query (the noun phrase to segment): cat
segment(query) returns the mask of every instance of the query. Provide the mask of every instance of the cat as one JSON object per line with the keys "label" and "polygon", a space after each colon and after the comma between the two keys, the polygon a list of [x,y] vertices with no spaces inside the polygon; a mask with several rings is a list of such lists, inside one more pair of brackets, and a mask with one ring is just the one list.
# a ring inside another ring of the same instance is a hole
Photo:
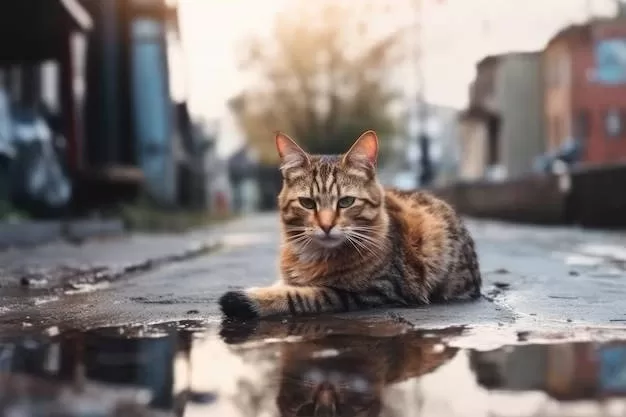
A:
{"label": "cat", "polygon": [[[391,385],[414,378],[419,378],[436,370],[455,356],[459,349],[442,344],[442,337],[452,337],[460,335],[463,328],[451,328],[433,331],[427,330],[416,331],[391,321],[381,320],[374,322],[353,319],[348,320],[288,322],[274,321],[260,321],[252,332],[243,338],[226,338],[227,343],[232,344],[271,339],[285,341],[280,343],[279,366],[276,404],[281,417],[325,416],[330,417],[370,417],[393,414],[390,409],[394,404],[386,404],[385,392]],[[296,341],[286,342],[288,337],[296,337]]]}
{"label": "cat", "polygon": [[276,146],[281,160],[282,186],[278,199],[282,229],[282,244],[280,254],[281,280],[272,286],[227,292],[219,300],[222,312],[228,318],[248,319],[284,315],[298,316],[321,313],[336,313],[380,307],[409,307],[450,300],[466,300],[479,298],[482,282],[474,242],[459,216],[447,203],[426,192],[410,192],[383,188],[377,178],[378,137],[372,130],[363,133],[345,154],[332,156],[308,154],[288,136],[280,132],[276,134]]}

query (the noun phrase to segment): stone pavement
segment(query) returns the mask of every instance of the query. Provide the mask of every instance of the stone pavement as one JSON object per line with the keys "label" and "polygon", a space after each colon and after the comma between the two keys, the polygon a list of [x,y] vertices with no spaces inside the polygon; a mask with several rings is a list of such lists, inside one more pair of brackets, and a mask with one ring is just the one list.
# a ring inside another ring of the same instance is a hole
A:
{"label": "stone pavement", "polygon": [[[225,290],[272,283],[276,277],[276,260],[279,242],[277,216],[271,213],[247,217],[212,229],[199,230],[185,235],[136,235],[121,239],[91,241],[79,246],[56,244],[1,253],[0,262],[4,270],[3,277],[13,277],[13,286],[4,284],[0,296],[3,303],[0,318],[0,331],[32,329],[53,325],[71,328],[84,328],[102,325],[198,318],[220,320],[217,299]],[[626,310],[623,306],[626,298],[626,234],[565,228],[548,228],[472,220],[469,224],[477,243],[484,279],[484,299],[477,302],[431,306],[420,308],[362,313],[371,316],[388,316],[401,317],[419,326],[482,325],[497,328],[525,328],[537,330],[546,327],[603,329],[614,332],[626,328]],[[60,292],[46,288],[38,291],[16,287],[14,271],[27,267],[57,268],[64,265],[130,265],[189,250],[217,239],[222,245],[214,251],[200,251],[191,256],[140,270],[131,276],[104,282],[104,285]]]}

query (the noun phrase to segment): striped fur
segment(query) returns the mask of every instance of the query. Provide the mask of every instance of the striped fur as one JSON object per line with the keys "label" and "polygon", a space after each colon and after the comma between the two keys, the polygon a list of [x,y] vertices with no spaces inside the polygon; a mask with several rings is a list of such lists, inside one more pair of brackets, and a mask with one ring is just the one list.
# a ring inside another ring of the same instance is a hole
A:
{"label": "striped fur", "polygon": [[480,296],[481,278],[473,240],[461,220],[448,204],[425,192],[406,192],[383,188],[377,180],[375,171],[377,144],[376,134],[370,131],[363,134],[346,154],[338,156],[308,155],[285,135],[277,134],[278,149],[282,159],[283,186],[278,199],[282,226],[282,244],[280,258],[281,280],[274,286],[227,293],[219,300],[225,316],[245,318],[290,315],[294,316],[352,311],[385,306],[416,306],[438,301],[472,299]]}
{"label": "striped fur", "polygon": [[260,321],[252,333],[243,338],[232,339],[226,338],[228,343],[235,343],[292,337],[298,337],[298,342],[280,342],[279,369],[276,379],[270,378],[266,384],[279,388],[276,402],[281,416],[348,416],[363,417],[389,415],[396,404],[385,401],[386,390],[392,385],[432,373],[456,356],[458,349],[444,345],[442,338],[455,337],[462,333],[462,328],[451,328],[436,331],[426,330],[417,331],[393,321],[334,320],[330,321],[301,319],[288,321],[268,320]]}

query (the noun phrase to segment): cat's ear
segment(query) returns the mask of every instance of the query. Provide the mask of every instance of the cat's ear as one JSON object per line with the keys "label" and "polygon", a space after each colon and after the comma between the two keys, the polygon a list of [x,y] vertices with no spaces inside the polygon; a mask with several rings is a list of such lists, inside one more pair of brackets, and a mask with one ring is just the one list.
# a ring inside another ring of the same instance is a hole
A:
{"label": "cat's ear", "polygon": [[275,135],[276,147],[281,160],[281,170],[286,171],[295,168],[307,166],[310,162],[308,155],[301,147],[297,145],[295,141],[285,134],[281,132],[276,132]]}
{"label": "cat's ear", "polygon": [[343,164],[351,164],[359,166],[364,166],[375,167],[377,162],[378,148],[378,139],[376,134],[373,130],[368,130],[361,135],[352,146],[348,152],[343,156]]}

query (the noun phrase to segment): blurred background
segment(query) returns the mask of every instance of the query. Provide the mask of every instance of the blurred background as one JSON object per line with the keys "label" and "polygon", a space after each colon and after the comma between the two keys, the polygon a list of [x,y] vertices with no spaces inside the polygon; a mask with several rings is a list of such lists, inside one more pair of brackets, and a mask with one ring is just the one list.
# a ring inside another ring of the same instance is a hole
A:
{"label": "blurred background", "polygon": [[405,189],[428,188],[467,214],[520,221],[626,226],[626,50],[626,5],[618,0],[305,0],[14,0],[0,3],[0,218],[4,220],[115,215],[129,207],[153,207],[163,210],[207,213],[215,217],[273,209],[280,184],[272,131],[284,130],[310,152],[335,153],[344,152],[362,131],[375,128],[381,140],[380,177],[385,184]]}

